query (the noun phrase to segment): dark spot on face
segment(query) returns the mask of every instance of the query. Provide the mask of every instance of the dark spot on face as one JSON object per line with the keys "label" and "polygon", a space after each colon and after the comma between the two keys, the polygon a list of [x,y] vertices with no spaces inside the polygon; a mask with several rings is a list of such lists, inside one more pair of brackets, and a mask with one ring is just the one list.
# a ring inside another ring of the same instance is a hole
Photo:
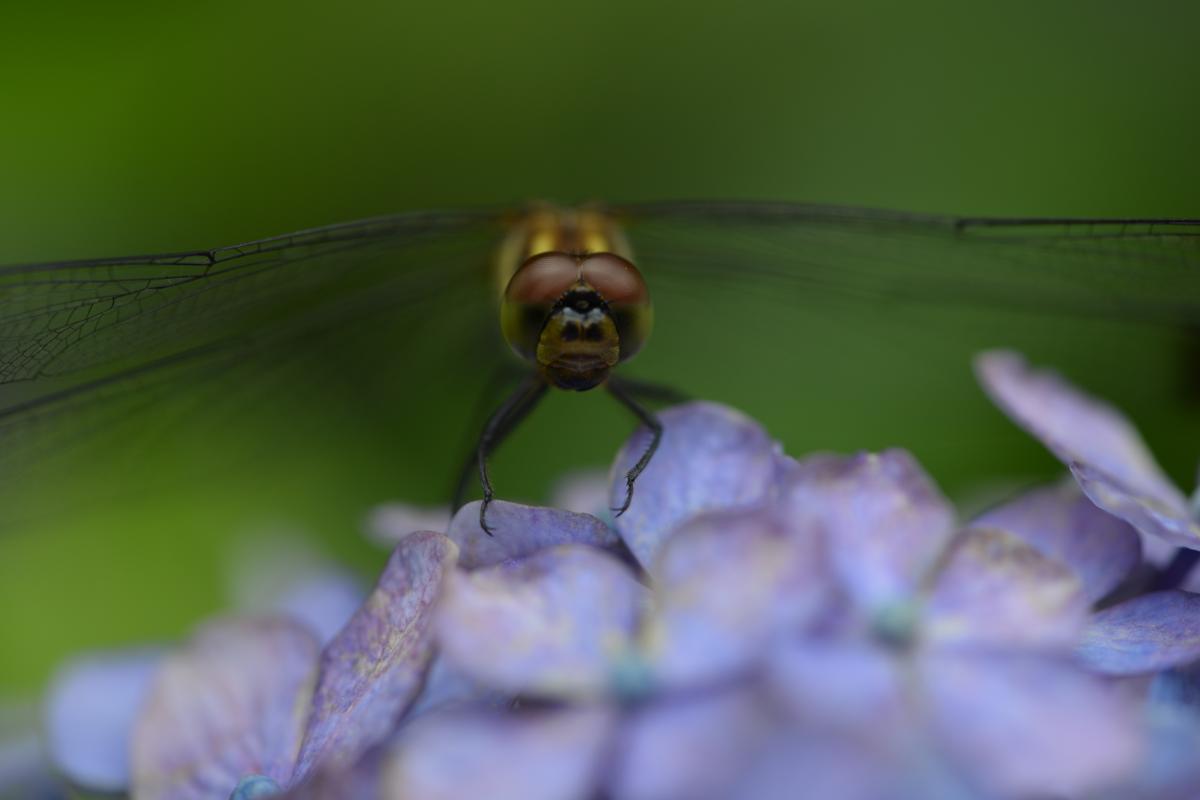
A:
{"label": "dark spot on face", "polygon": [[563,341],[574,341],[578,339],[580,334],[579,324],[573,322],[569,322],[564,325],[561,334]]}
{"label": "dark spot on face", "polygon": [[603,332],[600,326],[594,324],[585,328],[584,333],[586,339],[590,341],[601,341],[603,337]]}
{"label": "dark spot on face", "polygon": [[579,313],[584,314],[596,308],[604,305],[603,298],[593,290],[576,289],[568,292],[557,303],[556,308],[569,308]]}

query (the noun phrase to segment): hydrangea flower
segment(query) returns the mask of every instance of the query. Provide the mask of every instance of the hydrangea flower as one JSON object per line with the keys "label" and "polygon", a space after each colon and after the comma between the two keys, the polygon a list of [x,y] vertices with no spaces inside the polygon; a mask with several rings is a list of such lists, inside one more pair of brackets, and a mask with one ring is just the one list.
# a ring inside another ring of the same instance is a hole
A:
{"label": "hydrangea flower", "polygon": [[307,778],[320,767],[337,771],[349,769],[391,730],[401,710],[416,696],[430,654],[429,613],[443,579],[455,560],[456,548],[444,535],[429,533],[415,536],[395,552],[376,587],[337,635],[322,649],[312,630],[285,618],[235,619],[207,624],[184,648],[166,659],[139,714],[132,741],[133,794],[140,798],[254,797]]}
{"label": "hydrangea flower", "polygon": [[132,741],[132,793],[139,798],[249,798],[291,787],[311,793],[329,784],[335,796],[343,796],[346,781],[361,781],[364,792],[374,785],[373,752],[403,720],[469,700],[484,704],[499,702],[500,694],[479,689],[434,658],[431,629],[433,606],[456,563],[468,566],[522,558],[542,547],[565,541],[586,541],[597,547],[616,544],[616,534],[596,519],[583,515],[497,503],[494,510],[495,538],[478,531],[478,511],[472,519],[460,512],[446,534],[428,531],[402,536],[373,591],[334,638],[323,647],[310,628],[283,617],[236,618],[208,623],[160,668],[149,696],[141,708]]}
{"label": "hydrangea flower", "polygon": [[1009,351],[990,351],[976,358],[976,375],[993,400],[1015,422],[1040,441],[1067,466],[1083,491],[1098,507],[1130,523],[1149,538],[1185,548],[1200,549],[1200,526],[1193,503],[1169,480],[1134,427],[1117,409],[1076,389],[1052,371],[1031,369],[1020,355]]}
{"label": "hydrangea flower", "polygon": [[[294,797],[682,799],[726,798],[1187,797],[1200,773],[1188,766],[1186,742],[1200,742],[1200,725],[1182,696],[1192,685],[1186,666],[1200,656],[1200,630],[1189,594],[1143,595],[1094,613],[1094,604],[1125,583],[1142,559],[1136,526],[1070,484],[1036,489],[965,524],[906,451],[792,459],[755,422],[728,408],[696,402],[665,411],[663,445],[639,481],[631,508],[611,525],[589,514],[497,502],[490,511],[494,537],[481,532],[475,503],[416,532],[402,507],[375,519],[395,548],[376,587],[343,629],[324,647],[309,630],[282,617],[211,622],[162,664],[135,725],[133,793],[144,798]],[[613,463],[610,499],[623,499],[624,474],[645,446],[646,431],[637,432]],[[1116,459],[1105,468],[1129,483],[1129,466]]]}
{"label": "hydrangea flower", "polygon": [[[1142,745],[1137,708],[1126,696],[1072,664],[1071,657],[1086,620],[1088,599],[1077,576],[1008,533],[993,529],[956,530],[953,512],[912,459],[901,451],[847,458],[820,455],[798,463],[783,456],[755,424],[726,410],[702,405],[673,410],[664,416],[669,435],[619,529],[650,581],[612,557],[575,547],[561,548],[452,579],[439,610],[439,641],[448,660],[476,681],[541,701],[566,702],[590,734],[589,751],[606,763],[603,777],[580,768],[579,797],[602,788],[619,797],[741,796],[742,790],[788,797],[788,787],[819,774],[833,786],[856,785],[862,796],[924,796],[935,787],[1016,795],[1037,791],[1073,793],[1103,785],[1133,769]],[[422,797],[421,764],[448,758],[438,750],[457,738],[441,730],[398,749],[405,790]],[[514,725],[485,715],[431,723],[441,726]],[[829,753],[818,765],[801,757],[818,740]],[[635,437],[613,469],[618,476],[641,442]],[[540,725],[558,725],[561,718],[546,714]],[[1086,736],[1091,750],[1076,746]]]}
{"label": "hydrangea flower", "polygon": [[[104,793],[124,792],[130,785],[130,743],[137,718],[168,649],[160,644],[79,655],[58,669],[47,692],[43,723],[47,754],[55,769],[76,786]],[[331,639],[362,601],[363,591],[358,578],[328,561],[295,537],[275,537],[251,539],[231,560],[230,578],[232,603],[245,614],[280,614],[321,642]]]}
{"label": "hydrangea flower", "polygon": [[[1199,490],[1188,500],[1166,477],[1132,423],[1116,408],[1083,392],[1052,371],[1031,368],[1019,354],[995,350],[978,356],[975,369],[985,389],[1012,420],[1039,440],[1068,467],[1077,486],[1095,506],[1114,515],[1107,522],[1101,518],[1084,527],[1091,543],[1100,530],[1112,534],[1112,519],[1122,519],[1139,532],[1148,558],[1159,567],[1168,584],[1180,584],[1190,591],[1170,590],[1139,593],[1146,581],[1133,580],[1134,597],[1095,612],[1077,649],[1080,661],[1096,672],[1124,676],[1153,676],[1147,706],[1152,736],[1149,757],[1132,783],[1110,797],[1195,797],[1200,789],[1200,763],[1195,758],[1195,746],[1200,743],[1200,692],[1195,665],[1200,662],[1200,594],[1200,575],[1187,575],[1200,539]],[[1111,568],[1123,561],[1115,555],[1099,564]],[[1041,522],[1036,514],[1029,518],[1036,525]]]}
{"label": "hydrangea flower", "polygon": [[[1052,371],[1031,369],[1019,355],[1004,350],[981,354],[975,368],[985,389],[1011,418],[1049,448],[1069,468],[1079,488],[1095,506],[1128,523],[1143,535],[1143,541],[1161,553],[1163,545],[1200,550],[1200,527],[1194,506],[1167,478],[1134,427],[1117,409],[1083,392]],[[1171,590],[1146,593],[1095,613],[1079,647],[1080,658],[1095,671],[1117,675],[1148,674],[1200,660],[1200,594]],[[1098,520],[1087,528],[1090,543],[1100,540],[1097,534],[1112,527],[1112,521]],[[1129,553],[1102,560],[1099,565],[1110,568],[1129,562]]]}

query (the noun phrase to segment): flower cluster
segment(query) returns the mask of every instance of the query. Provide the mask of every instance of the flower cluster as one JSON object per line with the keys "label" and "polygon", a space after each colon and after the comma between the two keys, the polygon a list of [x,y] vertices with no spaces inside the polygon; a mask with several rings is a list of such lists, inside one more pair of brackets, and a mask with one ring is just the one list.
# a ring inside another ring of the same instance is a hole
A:
{"label": "flower cluster", "polygon": [[[1188,797],[1200,794],[1200,716],[1191,666],[1200,660],[1200,595],[1147,582],[1146,553],[1165,546],[1200,549],[1200,527],[1187,500],[1164,476],[1131,426],[1115,411],[1008,353],[988,353],[976,363],[984,387],[1005,412],[1066,463],[1074,479],[1024,493],[964,522],[908,452],[789,458],[754,421],[729,408],[698,402],[665,411],[663,444],[638,483],[631,508],[611,523],[590,514],[496,502],[489,511],[494,537],[479,530],[477,504],[462,508],[443,530],[413,530],[388,515],[394,550],[374,590],[327,644],[293,616],[233,618],[211,622],[156,665],[147,695],[139,701],[126,752],[132,796],[149,800],[265,797],[560,798],[1031,798]],[[612,468],[611,504],[623,499],[625,473],[646,446],[642,430],[625,445]]]}

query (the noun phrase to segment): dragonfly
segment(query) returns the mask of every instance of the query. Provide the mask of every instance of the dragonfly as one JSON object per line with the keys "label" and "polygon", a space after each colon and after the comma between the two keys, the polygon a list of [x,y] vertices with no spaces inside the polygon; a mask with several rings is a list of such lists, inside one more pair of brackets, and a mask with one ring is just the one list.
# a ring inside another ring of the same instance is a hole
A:
{"label": "dragonfly", "polygon": [[[380,485],[451,474],[465,442],[479,471],[485,503],[495,496],[486,465],[495,447],[552,387],[570,394],[605,386],[641,423],[656,427],[656,417],[638,395],[654,396],[651,384],[734,405],[765,420],[774,434],[801,447],[870,447],[904,443],[909,433],[931,443],[922,454],[953,487],[1002,470],[1012,457],[995,444],[1006,429],[972,384],[969,358],[983,347],[1013,346],[1036,360],[1099,378],[1101,393],[1137,410],[1157,434],[1174,442],[1173,465],[1194,457],[1200,318],[1200,219],[971,218],[776,202],[691,201],[422,211],[333,225],[226,247],[161,254],[17,265],[0,269],[0,533],[18,530],[31,517],[93,502],[110,509],[152,501],[165,487],[189,491],[203,505],[227,490],[264,494],[299,470],[320,473],[319,485],[358,469]],[[569,452],[597,438],[584,415],[550,449]],[[627,478],[627,505],[653,446]],[[472,406],[480,399],[495,410],[485,425]],[[505,403],[495,385],[518,383]]]}

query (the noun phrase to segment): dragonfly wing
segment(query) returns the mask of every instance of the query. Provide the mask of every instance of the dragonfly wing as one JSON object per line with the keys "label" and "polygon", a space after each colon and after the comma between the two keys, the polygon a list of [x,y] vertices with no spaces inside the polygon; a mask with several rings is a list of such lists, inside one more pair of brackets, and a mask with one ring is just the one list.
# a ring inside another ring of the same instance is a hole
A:
{"label": "dragonfly wing", "polygon": [[695,394],[729,400],[766,419],[795,451],[908,445],[936,468],[943,483],[958,489],[1028,460],[1009,426],[987,403],[973,380],[970,363],[975,352],[992,347],[1016,347],[1036,362],[1058,367],[1078,382],[1123,406],[1146,430],[1174,472],[1192,473],[1196,447],[1197,332],[1200,328],[1200,220],[1072,220],[952,218],[792,204],[678,203],[619,208],[657,305],[655,337],[631,370],[669,381]]}
{"label": "dragonfly wing", "polygon": [[91,368],[135,367],[162,356],[227,341],[262,328],[268,319],[300,316],[314,305],[329,305],[358,287],[413,279],[438,266],[416,262],[406,254],[430,242],[441,242],[492,221],[493,214],[417,213],[337,225],[212,250],[0,267],[0,386],[71,374],[84,374]]}
{"label": "dragonfly wing", "polygon": [[1200,219],[1117,220],[948,217],[835,207],[786,204],[687,203],[638,206],[622,210],[633,217],[640,251],[650,254],[646,268],[655,270],[654,258],[665,255],[671,270],[704,280],[725,281],[734,287],[771,286],[789,300],[800,292],[823,298],[887,302],[973,305],[990,310],[1003,305],[1017,311],[1105,317],[1190,326],[1200,324]]}
{"label": "dragonfly wing", "polygon": [[[395,451],[404,451],[402,424],[412,430],[427,401],[440,383],[471,385],[490,369],[494,301],[487,289],[488,256],[501,231],[497,213],[414,213],[330,227],[209,251],[0,268],[0,475],[7,512],[0,526],[16,525],[22,509],[33,513],[96,493],[115,507],[158,490],[145,479],[171,483],[200,479],[218,484],[222,465],[243,484],[247,475],[270,473],[287,456],[274,444],[336,436],[347,428],[333,421],[341,415],[363,423],[386,406]],[[256,435],[276,423],[275,438]],[[347,449],[364,444],[349,438]]]}

